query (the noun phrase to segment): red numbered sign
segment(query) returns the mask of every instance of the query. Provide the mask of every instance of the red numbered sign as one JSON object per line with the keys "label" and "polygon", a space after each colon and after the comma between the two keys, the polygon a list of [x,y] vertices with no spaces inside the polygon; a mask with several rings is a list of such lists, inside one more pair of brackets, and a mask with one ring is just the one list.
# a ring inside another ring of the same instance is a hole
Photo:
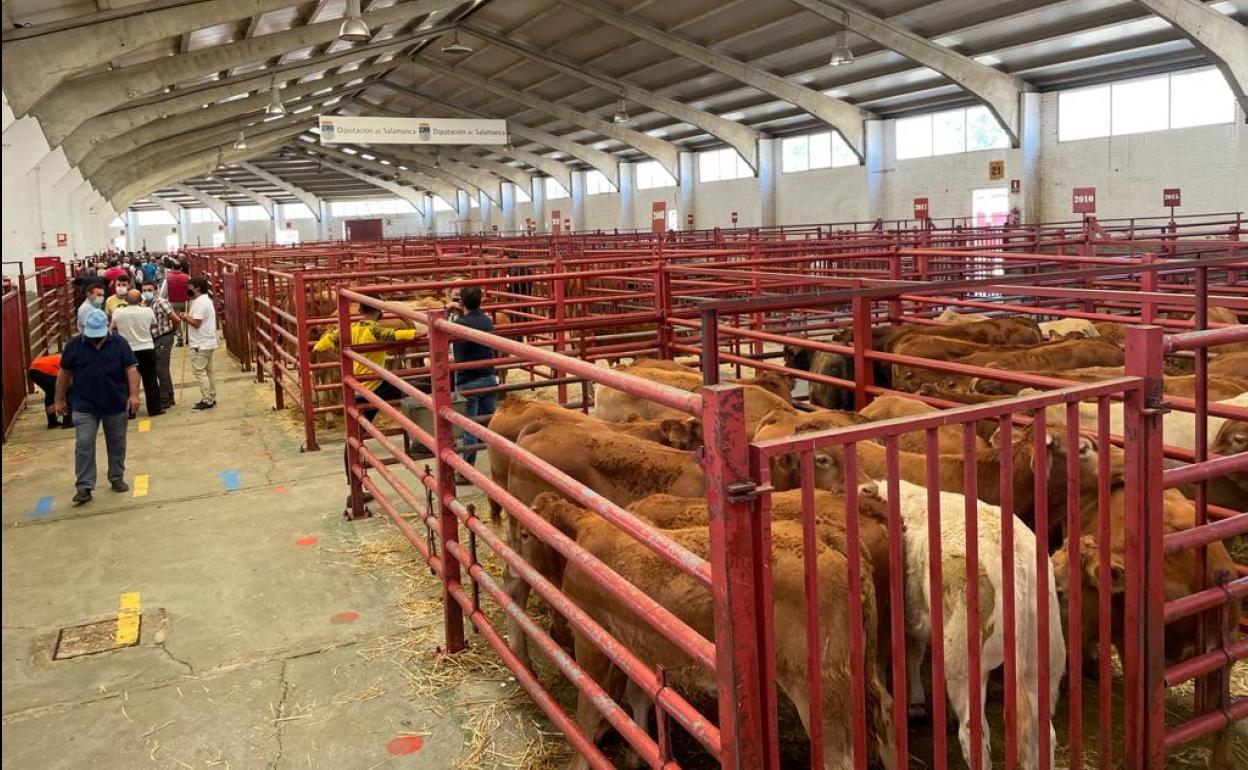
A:
{"label": "red numbered sign", "polygon": [[1163,206],[1168,207],[1181,207],[1181,188],[1168,188],[1163,190]]}
{"label": "red numbered sign", "polygon": [[62,247],[67,246],[68,242],[68,235],[65,233],[56,233],[56,243],[58,247]]}
{"label": "red numbered sign", "polygon": [[651,233],[661,233],[665,231],[666,217],[666,201],[656,201],[652,202],[651,225]]}
{"label": "red numbered sign", "polygon": [[557,234],[560,232],[561,216],[560,210],[552,210],[551,215],[551,220],[550,224],[552,233]]}
{"label": "red numbered sign", "polygon": [[1072,212],[1078,214],[1090,214],[1096,212],[1096,187],[1081,187],[1072,189]]}
{"label": "red numbered sign", "polygon": [[929,199],[925,197],[913,199],[913,204],[914,218],[918,220],[925,220],[929,218],[930,208],[929,203]]}

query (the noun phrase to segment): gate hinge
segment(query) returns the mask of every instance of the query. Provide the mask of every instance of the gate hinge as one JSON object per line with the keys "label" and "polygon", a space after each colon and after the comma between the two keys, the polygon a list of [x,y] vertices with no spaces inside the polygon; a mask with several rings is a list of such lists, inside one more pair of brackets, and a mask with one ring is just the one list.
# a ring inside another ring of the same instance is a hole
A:
{"label": "gate hinge", "polygon": [[774,491],[772,485],[757,485],[755,482],[748,480],[730,483],[726,486],[727,496],[727,500],[732,503],[738,503],[749,502],[760,495]]}
{"label": "gate hinge", "polygon": [[1142,415],[1150,417],[1163,415],[1171,412],[1172,410],[1168,403],[1163,402],[1152,407],[1147,405],[1140,410]]}

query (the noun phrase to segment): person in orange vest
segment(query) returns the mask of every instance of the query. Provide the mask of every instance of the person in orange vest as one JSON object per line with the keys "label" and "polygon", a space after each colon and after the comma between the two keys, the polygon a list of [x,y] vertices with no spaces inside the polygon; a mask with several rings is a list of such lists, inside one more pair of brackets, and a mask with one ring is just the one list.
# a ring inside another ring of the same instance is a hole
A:
{"label": "person in orange vest", "polygon": [[72,413],[66,412],[63,421],[59,421],[54,409],[56,380],[60,369],[60,354],[39,356],[32,361],[28,372],[32,382],[44,391],[44,402],[48,429],[61,428],[69,428],[73,426]]}

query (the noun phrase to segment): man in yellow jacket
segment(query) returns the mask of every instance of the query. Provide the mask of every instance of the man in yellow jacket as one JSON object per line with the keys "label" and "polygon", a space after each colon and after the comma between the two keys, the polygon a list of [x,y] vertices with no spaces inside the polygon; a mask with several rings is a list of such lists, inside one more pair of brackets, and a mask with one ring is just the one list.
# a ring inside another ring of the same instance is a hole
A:
{"label": "man in yellow jacket", "polygon": [[[350,330],[352,345],[363,345],[380,342],[409,341],[415,339],[416,329],[391,329],[380,324],[382,313],[378,308],[361,306],[363,318],[352,323]],[[390,401],[401,398],[405,395],[392,384],[383,380],[375,379],[361,384],[383,400]],[[325,352],[336,351],[339,346],[339,330],[335,328],[322,335],[313,348],[315,352]],[[363,396],[357,394],[355,398],[357,406],[362,405],[360,411],[365,420],[372,422],[379,410],[365,400]],[[385,368],[387,350],[374,350],[361,353],[363,357],[374,363],[378,368]],[[352,372],[356,377],[375,376],[375,372],[359,362],[353,362]],[[347,461],[347,452],[344,446],[344,468]],[[372,497],[365,491],[366,500]],[[348,497],[347,506],[352,505]]]}

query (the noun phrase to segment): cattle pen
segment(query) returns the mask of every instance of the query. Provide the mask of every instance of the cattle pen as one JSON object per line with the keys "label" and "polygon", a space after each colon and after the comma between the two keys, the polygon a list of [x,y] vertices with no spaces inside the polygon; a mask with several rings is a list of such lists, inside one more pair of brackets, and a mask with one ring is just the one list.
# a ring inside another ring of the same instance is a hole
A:
{"label": "cattle pen", "polygon": [[[251,301],[226,317],[247,318],[258,374],[296,396],[314,449],[316,413],[344,413],[351,492],[348,519],[382,513],[396,525],[441,582],[446,653],[456,654],[476,635],[495,652],[588,767],[613,767],[622,752],[596,743],[608,726],[651,767],[854,766],[1158,767],[1197,741],[1228,767],[1237,760],[1229,728],[1248,717],[1248,693],[1232,689],[1231,669],[1248,655],[1238,624],[1248,587],[1248,565],[1221,572],[1222,543],[1248,534],[1247,508],[1210,499],[1213,481],[1248,472],[1248,454],[1211,454],[1207,420],[1247,421],[1248,405],[1211,397],[1209,365],[1230,346],[1248,344],[1248,329],[1216,320],[1212,307],[1248,313],[1248,274],[1235,223],[1087,223],[1016,231],[823,231],[793,239],[727,231],[678,244],[615,238],[454,250],[371,265],[253,265],[245,268]],[[705,490],[697,526],[675,525],[643,500],[619,502],[561,467],[541,443],[499,433],[457,409],[451,344],[466,339],[489,346],[504,377],[496,392],[561,404],[583,415],[609,390],[696,423],[700,448],[683,456]],[[1094,381],[874,349],[872,328],[902,324],[943,328],[942,309],[1122,326],[1123,350],[1117,371]],[[900,393],[935,410],[866,424],[809,426],[772,438],[754,436],[749,390],[728,380],[751,371],[794,378],[796,415],[816,414],[815,389],[832,388],[851,410]],[[311,359],[312,329],[347,328],[362,305],[419,330],[413,342],[342,346],[336,361]],[[484,287],[495,335],[452,324],[438,306],[413,304],[471,284]],[[604,526],[644,553],[642,564],[684,590],[709,597],[706,606],[683,607],[601,549]],[[701,373],[702,387],[680,390],[608,365],[647,358],[684,361]],[[497,457],[566,499],[522,498],[493,468]],[[835,355],[845,366],[832,374],[793,364],[802,351]],[[382,401],[364,385],[379,378],[399,389],[407,405]],[[525,601],[532,592],[560,619],[548,629]],[[921,634],[908,627],[919,589],[930,628]],[[471,443],[492,456],[489,472],[462,460]],[[804,732],[798,748],[783,727],[796,706]],[[961,473],[953,500],[939,479],[952,461]],[[912,663],[918,638],[931,645],[930,664]],[[1171,376],[1192,378],[1190,396],[1170,392]],[[1192,502],[1176,512],[1168,489],[1183,488]],[[378,349],[392,354],[388,370],[363,356]],[[948,717],[959,722],[956,739],[935,728]],[[1191,440],[1170,441],[1186,413]],[[902,471],[917,464],[928,482],[915,485]],[[483,501],[501,510],[508,525],[484,516]],[[363,409],[378,409],[390,428],[363,419]],[[1180,591],[1167,578],[1174,569],[1187,570]],[[796,562],[775,549],[783,542],[797,546]],[[468,497],[457,473],[486,497]]]}

